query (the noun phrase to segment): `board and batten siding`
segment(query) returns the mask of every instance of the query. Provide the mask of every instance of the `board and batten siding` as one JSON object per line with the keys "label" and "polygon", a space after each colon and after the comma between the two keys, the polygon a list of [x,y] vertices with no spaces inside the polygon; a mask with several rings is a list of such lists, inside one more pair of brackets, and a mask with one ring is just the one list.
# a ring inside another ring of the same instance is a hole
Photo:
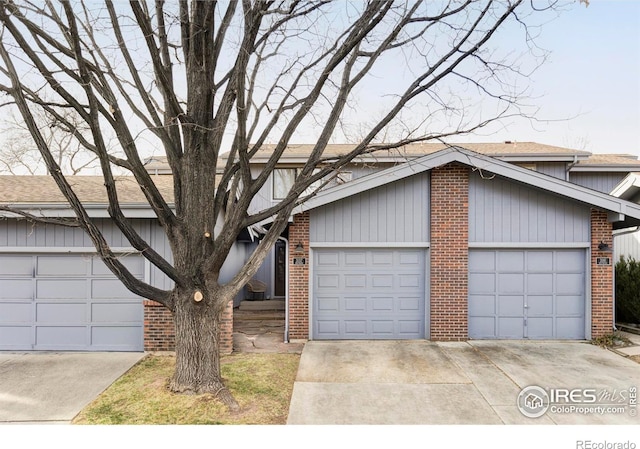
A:
{"label": "board and batten siding", "polygon": [[629,174],[626,172],[611,172],[607,173],[591,172],[572,172],[570,175],[570,182],[574,183],[581,186],[604,193],[610,193],[617,184]]}
{"label": "board and batten siding", "polygon": [[562,162],[536,162],[536,171],[562,180],[567,180],[566,163]]}
{"label": "board and batten siding", "polygon": [[483,178],[476,172],[470,175],[469,198],[469,242],[524,243],[562,243],[589,242],[590,209],[583,205],[536,189],[485,173]]}
{"label": "board and batten siding", "polygon": [[[82,229],[45,224],[34,225],[25,220],[5,219],[0,221],[0,248],[18,248],[23,252],[33,247],[35,254],[41,248],[48,248],[62,252],[70,248],[86,248],[88,252],[94,252],[94,247],[92,241]],[[173,263],[172,253],[162,227],[158,225],[156,220],[144,219],[130,220],[134,228],[160,255],[166,258],[169,263]],[[114,223],[108,219],[97,219],[96,223],[110,246],[114,248],[130,248],[131,245]],[[157,268],[151,265],[150,282],[153,286],[163,289],[169,289],[173,287],[173,282]]]}
{"label": "board and batten siding", "polygon": [[619,261],[621,256],[625,256],[626,259],[634,259],[640,262],[640,231],[635,231],[637,232],[626,233],[619,235],[614,235],[614,243],[613,247],[614,251],[614,260],[615,262]]}
{"label": "board and batten siding", "polygon": [[425,172],[375,188],[318,208],[311,211],[310,230],[310,243],[321,242],[429,242],[429,173]]}

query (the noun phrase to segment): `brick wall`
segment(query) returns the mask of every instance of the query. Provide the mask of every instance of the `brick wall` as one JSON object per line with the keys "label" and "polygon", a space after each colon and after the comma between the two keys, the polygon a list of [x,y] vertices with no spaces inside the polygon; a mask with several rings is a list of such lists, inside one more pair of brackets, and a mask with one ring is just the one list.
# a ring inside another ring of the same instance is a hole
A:
{"label": "brick wall", "polygon": [[[594,338],[613,333],[613,253],[600,251],[598,247],[601,242],[608,244],[610,248],[613,248],[612,236],[612,226],[607,219],[607,213],[595,209],[591,209],[591,318],[592,322],[591,326],[592,338]],[[612,265],[596,265],[596,259],[599,257],[607,257],[611,258]]]}
{"label": "brick wall", "polygon": [[430,253],[431,267],[431,303],[430,336],[431,340],[450,341],[459,341],[468,339],[468,199],[469,171],[468,167],[455,163],[432,169],[431,175],[431,205],[430,209],[431,221]]}
{"label": "brick wall", "polygon": [[144,351],[175,351],[175,328],[173,315],[169,309],[154,301],[144,300]]}
{"label": "brick wall", "polygon": [[[289,339],[309,339],[309,333],[309,225],[309,213],[305,212],[294,216],[293,221],[289,226],[289,259],[288,263],[289,269]],[[308,260],[305,265],[293,265],[293,258],[304,257]],[[304,248],[304,253],[296,252],[296,248],[300,242]]]}
{"label": "brick wall", "polygon": [[[154,301],[144,300],[144,350],[152,352],[155,351],[175,351],[175,327],[173,315],[167,308]],[[230,354],[233,349],[233,300],[228,303],[221,321],[220,350],[220,354]]]}

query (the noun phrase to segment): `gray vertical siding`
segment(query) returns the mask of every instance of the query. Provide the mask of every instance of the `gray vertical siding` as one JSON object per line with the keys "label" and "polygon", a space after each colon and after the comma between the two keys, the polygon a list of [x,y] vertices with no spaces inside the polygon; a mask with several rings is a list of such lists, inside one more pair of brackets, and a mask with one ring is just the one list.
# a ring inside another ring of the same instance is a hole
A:
{"label": "gray vertical siding", "polygon": [[469,199],[469,242],[589,242],[589,208],[579,204],[542,191],[497,177],[490,179],[483,179],[476,173],[472,173],[470,180]]}
{"label": "gray vertical siding", "polygon": [[341,200],[311,211],[310,232],[311,242],[426,242],[429,238],[429,173],[421,173]]}
{"label": "gray vertical siding", "polygon": [[610,172],[606,173],[590,172],[572,172],[570,175],[570,182],[604,193],[610,193],[619,182],[626,177],[628,173],[624,172]]}
{"label": "gray vertical siding", "polygon": [[551,176],[564,180],[566,180],[567,173],[566,172],[566,163],[562,162],[537,162],[536,165],[536,171]]}
{"label": "gray vertical siding", "polygon": [[627,259],[631,258],[640,261],[640,230],[635,232],[614,236],[614,261],[618,261],[623,254]]}

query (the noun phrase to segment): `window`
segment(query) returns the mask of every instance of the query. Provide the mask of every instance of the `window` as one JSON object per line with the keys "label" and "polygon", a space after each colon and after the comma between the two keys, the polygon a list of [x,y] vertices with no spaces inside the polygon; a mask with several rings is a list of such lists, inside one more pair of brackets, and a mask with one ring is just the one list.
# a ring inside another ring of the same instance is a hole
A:
{"label": "window", "polygon": [[289,192],[294,183],[298,171],[294,168],[290,169],[274,169],[272,176],[273,183],[272,190],[272,195],[274,200],[281,200],[285,198]]}

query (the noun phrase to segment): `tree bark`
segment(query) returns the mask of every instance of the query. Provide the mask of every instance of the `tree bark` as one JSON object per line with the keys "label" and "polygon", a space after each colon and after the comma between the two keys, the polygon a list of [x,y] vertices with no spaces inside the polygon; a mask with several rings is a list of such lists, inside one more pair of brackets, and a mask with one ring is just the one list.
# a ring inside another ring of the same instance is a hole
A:
{"label": "tree bark", "polygon": [[[177,393],[190,394],[211,393],[224,403],[231,411],[237,411],[239,406],[234,397],[224,384],[221,376],[219,351],[218,343],[220,338],[221,320],[226,305],[231,298],[227,298],[228,292],[210,292],[195,288],[186,290],[178,289],[174,292],[175,308],[174,312],[175,332],[176,369],[170,384],[170,390]],[[194,300],[195,292],[201,292],[203,296],[201,301]]]}

